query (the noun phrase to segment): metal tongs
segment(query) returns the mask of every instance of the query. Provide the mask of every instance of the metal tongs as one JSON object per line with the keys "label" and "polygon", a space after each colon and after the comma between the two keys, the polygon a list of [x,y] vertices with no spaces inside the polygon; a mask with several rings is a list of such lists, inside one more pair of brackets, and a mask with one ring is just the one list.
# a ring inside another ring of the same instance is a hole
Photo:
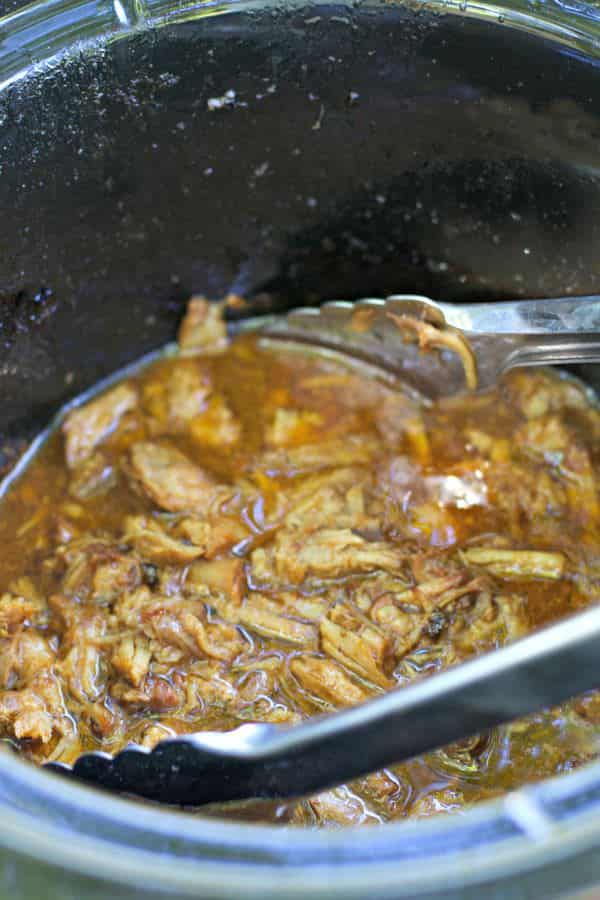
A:
{"label": "metal tongs", "polygon": [[[333,301],[316,308],[299,308],[271,322],[265,329],[267,337],[317,345],[360,358],[388,371],[426,398],[434,399],[455,394],[463,390],[484,390],[495,385],[502,374],[516,367],[600,362],[600,296],[559,299],[471,304],[440,303],[418,295],[394,295],[385,299],[367,298],[354,303]],[[423,351],[438,350],[438,354]]]}
{"label": "metal tongs", "polygon": [[[99,786],[173,804],[195,806],[218,801],[299,796],[325,789],[561,702],[587,690],[600,687],[600,607],[595,607],[537,632],[503,648],[391,692],[357,707],[292,727],[248,723],[226,733],[196,733],[162,741],[152,750],[132,744],[114,756],[100,751],[84,754],[71,766],[51,762],[47,767]],[[300,309],[281,319],[262,324],[265,340],[303,341],[353,355],[401,375],[423,394],[438,395],[452,393],[464,386],[489,388],[506,369],[523,365],[600,361],[600,299],[593,298],[468,305],[438,304],[421,297],[392,297],[386,301],[369,299],[356,304],[332,303],[318,309]],[[427,348],[442,348],[441,360],[406,342],[406,337],[415,337]],[[450,342],[434,334],[451,335]]]}

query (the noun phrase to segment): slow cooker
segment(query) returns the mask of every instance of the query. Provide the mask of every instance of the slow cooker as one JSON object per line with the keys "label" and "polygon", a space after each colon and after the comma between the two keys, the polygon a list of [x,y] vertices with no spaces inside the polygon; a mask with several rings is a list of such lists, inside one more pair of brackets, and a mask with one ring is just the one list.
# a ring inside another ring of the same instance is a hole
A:
{"label": "slow cooker", "polygon": [[[307,3],[260,0],[44,0],[25,6],[18,0],[4,0],[0,29],[0,428],[4,468],[64,401],[119,367],[170,339],[189,294],[244,293],[261,313],[333,298],[351,299],[408,291],[442,300],[495,299],[593,294],[600,284],[600,12],[582,0],[506,0]],[[0,754],[0,894],[14,898],[265,898],[544,897],[562,896],[600,883],[600,761],[454,816],[360,830],[318,831],[221,821],[95,791],[34,768],[8,749]],[[590,367],[583,374],[593,385],[599,374]]]}

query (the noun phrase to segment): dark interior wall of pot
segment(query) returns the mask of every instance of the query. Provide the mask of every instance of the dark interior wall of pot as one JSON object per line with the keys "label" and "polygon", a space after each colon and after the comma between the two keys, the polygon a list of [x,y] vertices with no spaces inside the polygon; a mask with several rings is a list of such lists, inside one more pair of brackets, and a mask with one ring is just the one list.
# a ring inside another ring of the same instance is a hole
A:
{"label": "dark interior wall of pot", "polygon": [[388,7],[315,7],[288,12],[237,13],[146,32],[70,58],[58,67],[10,87],[0,99],[0,347],[0,428],[9,436],[37,426],[64,400],[111,370],[171,337],[185,297],[195,290],[218,296],[232,289],[264,298],[275,307],[334,297],[350,298],[410,290],[442,299],[582,294],[600,289],[599,69],[575,53],[497,24]]}

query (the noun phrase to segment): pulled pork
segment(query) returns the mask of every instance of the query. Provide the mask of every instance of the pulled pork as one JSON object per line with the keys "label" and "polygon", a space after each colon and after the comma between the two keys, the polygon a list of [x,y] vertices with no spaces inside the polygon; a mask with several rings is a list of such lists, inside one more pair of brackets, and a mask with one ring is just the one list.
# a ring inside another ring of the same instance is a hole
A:
{"label": "pulled pork", "polygon": [[[545,372],[515,373],[490,393],[422,405],[396,386],[337,358],[265,349],[248,335],[229,343],[220,307],[196,297],[180,329],[181,354],[160,361],[67,414],[62,427],[7,496],[1,525],[4,554],[0,608],[0,729],[32,758],[70,761],[87,747],[116,751],[132,739],[150,747],[173,734],[205,729],[229,729],[247,720],[292,723],[314,714],[350,706],[518,638],[533,627],[599,598],[597,410],[574,381]],[[286,821],[338,825],[434,814],[495,794],[503,787],[566,768],[585,758],[583,738],[599,723],[595,693],[562,710],[560,742],[555,713],[467,742],[288,806]],[[438,338],[422,324],[416,335],[424,346],[437,346]]]}

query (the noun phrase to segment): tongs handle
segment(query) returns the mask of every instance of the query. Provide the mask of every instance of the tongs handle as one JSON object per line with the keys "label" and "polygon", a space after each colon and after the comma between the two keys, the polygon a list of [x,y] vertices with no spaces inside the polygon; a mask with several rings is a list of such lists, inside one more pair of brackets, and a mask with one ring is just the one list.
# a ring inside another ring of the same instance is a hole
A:
{"label": "tongs handle", "polygon": [[492,384],[497,372],[518,366],[557,365],[592,363],[600,361],[600,298],[596,296],[583,297],[457,305],[453,304],[433,304],[443,313],[446,323],[460,329],[473,341],[475,347],[483,346],[483,352],[479,352],[480,368],[492,367],[494,371],[493,377],[485,379]]}
{"label": "tongs handle", "polygon": [[[547,299],[458,304],[436,303],[426,298],[418,298],[442,311],[447,323],[470,334],[495,334],[559,335],[563,336],[593,333],[600,335],[600,296],[588,296]],[[397,295],[400,300],[406,295]]]}
{"label": "tongs handle", "polygon": [[106,754],[88,754],[80,758],[70,772],[83,779],[158,800],[189,805],[253,797],[277,798],[302,795],[321,790],[420,754],[563,701],[589,689],[600,687],[600,607],[594,607],[495,651],[351,709],[288,729],[265,724],[247,725],[225,734],[198,734],[162,742],[151,752],[135,746],[112,758]]}

